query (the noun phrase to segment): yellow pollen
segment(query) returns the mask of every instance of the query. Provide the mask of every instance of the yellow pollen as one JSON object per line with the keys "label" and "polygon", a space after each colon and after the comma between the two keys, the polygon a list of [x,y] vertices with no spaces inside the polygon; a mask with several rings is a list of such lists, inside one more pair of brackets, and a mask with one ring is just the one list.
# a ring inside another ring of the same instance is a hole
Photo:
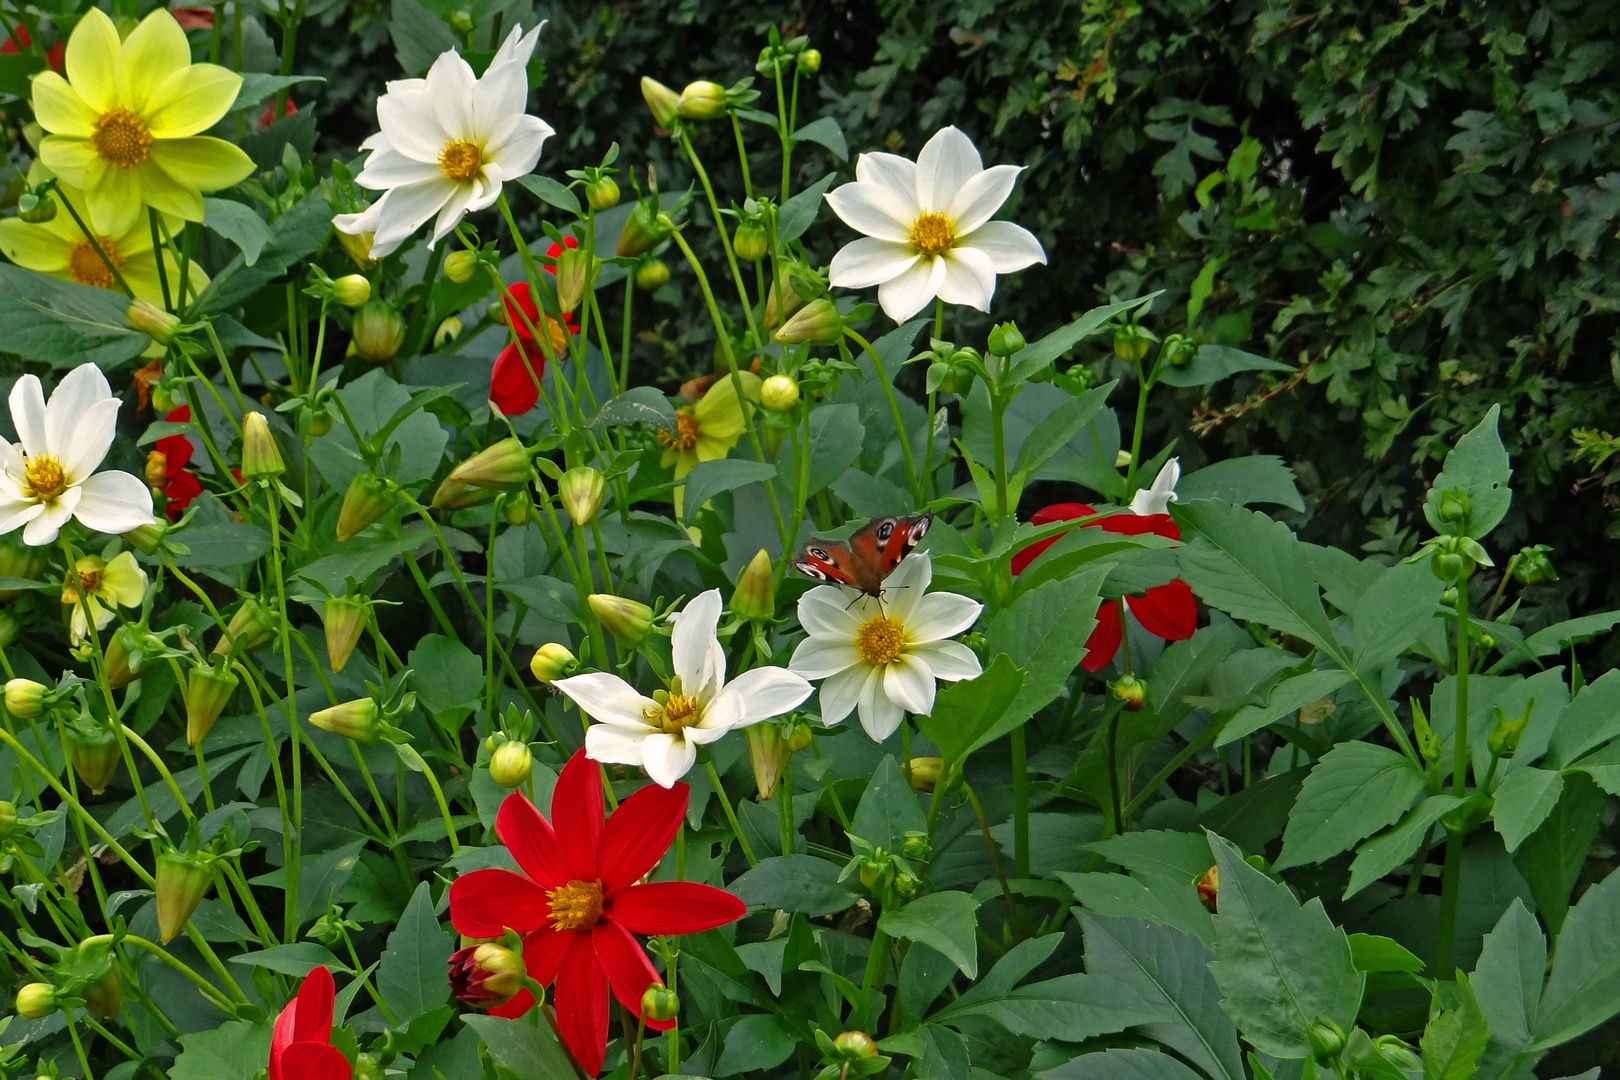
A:
{"label": "yellow pollen", "polygon": [[698,699],[684,696],[678,693],[671,693],[665,703],[658,709],[646,709],[643,714],[648,723],[659,728],[665,734],[679,735],[686,727],[694,725],[702,718],[702,704]]}
{"label": "yellow pollen", "polygon": [[666,448],[684,451],[693,449],[697,444],[699,437],[699,426],[692,412],[683,408],[676,413],[678,434],[673,436],[663,429],[657,431],[656,436],[660,444]]}
{"label": "yellow pollen", "polygon": [[469,182],[478,176],[482,167],[482,157],[480,148],[474,143],[462,140],[449,143],[442,149],[439,161],[439,167],[446,176],[459,183]]}
{"label": "yellow pollen", "polygon": [[555,930],[562,931],[583,931],[593,926],[601,919],[603,908],[603,890],[600,882],[575,880],[547,892],[551,912],[550,919]]}
{"label": "yellow pollen", "polygon": [[104,238],[98,238],[101,251],[106,257],[105,262],[89,240],[81,240],[70,250],[67,267],[69,276],[78,284],[109,289],[116,288],[116,280],[106,264],[110,262],[114,268],[122,270],[123,262],[112,242]]}
{"label": "yellow pollen", "polygon": [[908,238],[910,243],[923,255],[934,256],[950,248],[957,241],[953,223],[941,213],[929,211],[920,214],[912,226]]}
{"label": "yellow pollen", "polygon": [[24,485],[38,501],[47,502],[59,496],[66,488],[64,472],[60,463],[56,457],[48,453],[29,457],[25,465],[24,478]]}
{"label": "yellow pollen", "polygon": [[143,475],[148,485],[155,488],[162,488],[167,478],[167,461],[166,456],[163,452],[154,450],[148,453]]}
{"label": "yellow pollen", "polygon": [[863,660],[870,664],[880,666],[894,662],[904,653],[906,642],[904,625],[880,614],[864,623],[856,633],[855,644]]}
{"label": "yellow pollen", "polygon": [[95,122],[91,142],[98,156],[121,169],[133,168],[147,159],[153,139],[142,117],[122,107],[117,107],[101,115]]}

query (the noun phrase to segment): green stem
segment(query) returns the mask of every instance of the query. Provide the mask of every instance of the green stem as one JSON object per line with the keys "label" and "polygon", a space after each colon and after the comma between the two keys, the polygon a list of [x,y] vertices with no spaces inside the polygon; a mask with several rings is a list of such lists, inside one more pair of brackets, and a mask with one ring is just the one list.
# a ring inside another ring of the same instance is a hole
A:
{"label": "green stem", "polygon": [[1024,725],[1018,725],[1010,734],[1010,747],[1012,759],[1014,814],[1014,873],[1017,878],[1027,878],[1031,876],[1030,861],[1029,813],[1030,791],[1025,730]]}
{"label": "green stem", "polygon": [[705,192],[714,219],[715,227],[722,241],[722,247],[739,296],[749,330],[751,346],[759,347],[761,339],[747,291],[746,286],[734,253],[730,236],[725,226],[711,182],[683,125],[679,134],[681,145]]}
{"label": "green stem", "polygon": [[[1456,709],[1452,785],[1452,794],[1459,799],[1465,799],[1469,764],[1469,681],[1470,621],[1468,583],[1466,577],[1456,583],[1457,640],[1456,645]],[[1433,972],[1437,978],[1446,978],[1452,970],[1454,938],[1460,900],[1464,832],[1448,827],[1442,878],[1441,904]]]}
{"label": "green stem", "polygon": [[857,343],[869,357],[885,395],[901,447],[912,489],[919,502],[924,500],[919,486],[917,472],[910,438],[905,426],[894,388],[883,362],[869,341],[853,329],[845,326],[845,334]]}
{"label": "green stem", "polygon": [[757,865],[757,860],[742,830],[738,819],[720,778],[711,761],[705,761],[705,768],[720,804],[738,842],[741,850],[750,867]]}
{"label": "green stem", "polygon": [[868,956],[862,986],[862,1015],[859,1030],[874,1031],[879,1013],[874,1008],[873,994],[880,991],[885,982],[890,938],[888,934],[880,929],[875,929]]}

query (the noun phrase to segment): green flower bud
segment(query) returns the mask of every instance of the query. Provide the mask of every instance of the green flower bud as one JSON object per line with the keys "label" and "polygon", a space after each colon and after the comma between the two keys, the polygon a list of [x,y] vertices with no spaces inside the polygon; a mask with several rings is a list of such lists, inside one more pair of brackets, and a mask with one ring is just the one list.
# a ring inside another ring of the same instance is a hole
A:
{"label": "green flower bud", "polygon": [[110,1019],[118,1014],[122,1007],[121,982],[118,968],[115,966],[99,979],[85,987],[81,993],[87,1008],[91,1013],[103,1019]]}
{"label": "green flower bud", "polygon": [[798,55],[797,62],[800,73],[811,74],[818,72],[821,65],[822,57],[819,50],[807,48]]}
{"label": "green flower bud", "polygon": [[556,256],[556,293],[561,314],[566,317],[578,308],[589,285],[595,278],[597,270],[597,261],[591,253],[581,248],[565,248]]}
{"label": "green flower bud", "polygon": [[653,619],[652,609],[645,604],[627,598],[606,594],[590,594],[587,599],[588,605],[600,624],[612,634],[619,642],[629,648],[634,648],[640,645],[650,631]]}
{"label": "green flower bud", "polygon": [[378,260],[371,257],[374,235],[373,231],[351,234],[337,231],[336,236],[341,246],[360,269],[367,270],[375,266]]}
{"label": "green flower bud", "polygon": [[95,794],[102,794],[117,774],[121,758],[119,742],[115,734],[103,725],[86,718],[84,722],[75,722],[64,725],[63,734],[68,759],[80,781]]}
{"label": "green flower bud", "polygon": [[489,767],[491,777],[498,785],[509,790],[516,789],[528,781],[532,773],[532,752],[526,744],[515,741],[509,741],[499,746],[491,756]]}
{"label": "green flower bud", "polygon": [[1547,555],[1552,549],[1546,545],[1534,545],[1522,548],[1513,566],[1513,576],[1522,585],[1535,585],[1560,580]]}
{"label": "green flower bud", "polygon": [[837,343],[843,332],[843,319],[832,299],[824,297],[807,303],[774,333],[775,340],[784,344],[798,344],[829,345]]}
{"label": "green flower bud", "polygon": [[1174,367],[1185,367],[1195,358],[1199,349],[1198,343],[1192,339],[1183,335],[1171,335],[1166,339],[1164,350],[1167,361]]}
{"label": "green flower bud", "polygon": [[510,436],[496,442],[460,464],[449,475],[449,479],[465,484],[498,490],[518,490],[527,487],[530,477],[528,450],[519,438]]}
{"label": "green flower bud", "polygon": [[1345,1034],[1342,1028],[1331,1019],[1321,1016],[1309,1028],[1309,1039],[1314,1056],[1318,1058],[1331,1058],[1339,1054],[1345,1044]]}
{"label": "green flower bud", "polygon": [[18,219],[30,223],[45,223],[55,219],[57,213],[56,201],[49,193],[41,194],[25,191],[17,200]]}
{"label": "green flower bud", "polygon": [[649,252],[669,236],[671,230],[659,220],[659,216],[647,203],[637,203],[627,217],[616,246],[616,254],[621,257],[635,257]]}
{"label": "green flower bud", "polygon": [[662,259],[652,258],[643,261],[635,270],[635,286],[643,292],[654,292],[669,282],[671,275],[669,266]]}
{"label": "green flower bud", "polygon": [[753,724],[743,730],[760,802],[767,802],[774,795],[782,773],[791,756],[781,737],[779,728],[772,722]]}
{"label": "green flower bud", "polygon": [[1111,685],[1110,689],[1114,697],[1123,702],[1124,711],[1134,712],[1139,711],[1146,705],[1149,696],[1149,688],[1146,682],[1128,673]]}
{"label": "green flower bud", "polygon": [[764,323],[767,328],[773,329],[780,325],[783,319],[789,317],[806,303],[804,299],[792,286],[790,271],[785,267],[779,270],[774,282],[767,295],[764,313]]}
{"label": "green flower bud", "polygon": [[991,331],[988,340],[988,349],[992,354],[1003,357],[1012,357],[1026,346],[1026,340],[1015,323],[1009,322],[995,326]]}
{"label": "green flower bud", "polygon": [[679,1001],[677,993],[658,983],[653,983],[644,991],[641,1001],[641,1015],[647,1019],[660,1022],[674,1020],[679,1014]]}
{"label": "green flower bud", "polygon": [[1116,355],[1127,362],[1139,363],[1147,358],[1153,345],[1158,339],[1152,332],[1133,324],[1117,328],[1113,340],[1113,349]]}
{"label": "green flower bud", "polygon": [[317,728],[361,743],[374,744],[379,741],[383,732],[383,722],[376,702],[371,697],[353,700],[315,712],[309,716],[309,722]]}
{"label": "green flower bud", "polygon": [[351,656],[367,624],[366,606],[362,600],[352,597],[332,597],[323,602],[322,617],[330,666],[334,672],[341,672]]}
{"label": "green flower bud", "polygon": [[131,624],[123,624],[111,636],[105,649],[104,669],[109,685],[115,689],[121,688],[140,677],[148,659],[159,654],[164,648],[162,641],[143,627]]}
{"label": "green flower bud", "polygon": [[679,114],[680,96],[675,91],[654,79],[644,76],[640,82],[640,88],[644,99],[658,127],[668,129],[672,127]]}
{"label": "green flower bud", "polygon": [[167,345],[173,340],[181,323],[178,317],[145,300],[137,299],[131,303],[125,314],[125,318],[129,325],[152,338],[157,343]]}
{"label": "green flower bud", "polygon": [[471,32],[476,24],[472,12],[462,9],[453,13],[450,20],[450,26],[456,33],[465,35]]}
{"label": "green flower bud", "polygon": [[187,747],[195,749],[207,735],[240,684],[240,678],[227,667],[221,665],[213,666],[199,665],[192,668],[188,674],[185,696],[187,720]]}
{"label": "green flower bud", "polygon": [[725,88],[711,81],[699,80],[688,84],[678,98],[677,108],[681,116],[695,120],[711,119],[724,114],[728,106]]}
{"label": "green flower bud", "polygon": [[309,411],[309,431],[312,437],[318,438],[328,434],[336,423],[331,411],[319,403],[311,407]]}
{"label": "green flower bud", "polygon": [[471,280],[476,271],[480,260],[477,252],[466,249],[461,249],[446,255],[441,269],[445,276],[455,284],[465,284]]}
{"label": "green flower bud", "polygon": [[6,800],[0,800],[0,842],[9,839],[15,830],[18,818],[18,814],[15,804]]}
{"label": "green flower bud", "polygon": [[269,644],[276,624],[274,614],[254,597],[248,597],[233,613],[225,631],[212,650],[215,655],[224,655],[230,653],[233,643],[239,643],[239,651],[244,653],[255,651]]}
{"label": "green flower bud", "polygon": [[374,365],[385,363],[395,356],[403,343],[406,330],[404,319],[388,302],[378,299],[373,299],[364,303],[355,313],[351,329],[354,351],[363,360]]}
{"label": "green flower bud", "polygon": [[357,308],[366,303],[371,298],[372,290],[371,283],[365,276],[358,274],[349,274],[334,280],[332,288],[332,298],[344,306],[350,308]]}
{"label": "green flower bud", "polygon": [[1440,494],[1436,514],[1440,521],[1447,524],[1464,523],[1470,518],[1473,510],[1471,499],[1465,490],[1458,488],[1451,488]]}
{"label": "green flower bud", "polygon": [[1433,766],[1440,760],[1442,752],[1442,742],[1433,731],[1422,708],[1414,703],[1413,716],[1414,733],[1420,754],[1429,766]]}
{"label": "green flower bud", "polygon": [[4,685],[4,701],[7,712],[18,719],[33,719],[41,715],[43,704],[48,688],[39,682],[24,678],[13,678]]}
{"label": "green flower bud", "polygon": [[527,973],[523,958],[515,952],[499,944],[487,942],[459,949],[449,959],[449,978],[453,997],[464,1004],[487,1009],[505,1004],[521,990]]}
{"label": "green flower bud", "polygon": [[285,473],[285,462],[264,415],[258,412],[249,412],[243,418],[241,473],[246,480],[274,479]]}
{"label": "green flower bud", "polygon": [[531,672],[540,683],[548,685],[572,673],[578,666],[578,660],[564,644],[552,642],[541,646],[531,657],[530,666]]}
{"label": "green flower bud", "polygon": [[366,470],[355,475],[345,493],[336,526],[336,536],[339,542],[347,542],[389,512],[395,501],[395,485]]}
{"label": "green flower bud", "polygon": [[939,757],[914,757],[909,760],[907,772],[910,785],[915,790],[926,793],[932,793],[938,783],[943,767],[943,759]]}
{"label": "green flower bud", "polygon": [[762,548],[755,555],[739,577],[731,599],[731,612],[741,618],[767,621],[775,617],[774,578],[772,562],[767,551]]}
{"label": "green flower bud", "polygon": [[433,336],[432,345],[435,351],[443,349],[446,344],[459,338],[464,329],[462,321],[457,316],[449,316],[440,323]]}
{"label": "green flower bud", "polygon": [[123,534],[122,537],[136,549],[144,554],[153,555],[160,551],[166,528],[164,523],[154,521]]}
{"label": "green flower bud", "polygon": [[833,1046],[836,1053],[846,1060],[855,1061],[875,1057],[878,1053],[878,1047],[868,1034],[860,1031],[844,1031],[833,1039]]}
{"label": "green flower bud", "polygon": [[798,382],[790,375],[778,374],[766,378],[761,387],[761,403],[768,411],[780,413],[790,410],[800,401],[800,390]]}
{"label": "green flower bud", "polygon": [[768,240],[764,229],[754,224],[744,223],[739,225],[733,237],[733,250],[738,257],[751,262],[757,262],[768,253]]}
{"label": "green flower bud", "polygon": [[570,518],[576,525],[583,526],[589,524],[595,517],[602,503],[606,489],[606,482],[601,472],[591,466],[578,466],[565,473],[557,486],[558,498]]}
{"label": "green flower bud", "polygon": [[1381,1056],[1391,1065],[1403,1073],[1422,1072],[1423,1062],[1404,1041],[1393,1035],[1383,1035],[1374,1040],[1374,1044]]}
{"label": "green flower bud", "polygon": [[156,876],[156,902],[160,939],[165,945],[180,933],[212,886],[214,873],[211,856],[168,850],[158,857]]}
{"label": "green flower bud", "polygon": [[813,741],[813,734],[810,724],[800,721],[792,724],[787,728],[783,737],[784,742],[791,754],[806,750]]}
{"label": "green flower bud", "polygon": [[435,509],[448,512],[464,509],[492,501],[498,493],[493,489],[475,486],[447,477],[436,490],[430,505]]}
{"label": "green flower bud", "polygon": [[620,187],[612,177],[602,176],[585,184],[586,201],[592,210],[600,212],[613,208],[619,203],[621,196]]}
{"label": "green flower bud", "polygon": [[1495,710],[1497,722],[1487,739],[1488,747],[1493,756],[1507,758],[1514,756],[1529,722],[1534,703],[1532,699],[1531,705],[1522,715],[1514,719],[1509,720],[1499,706]]}
{"label": "green flower bud", "polygon": [[41,1019],[51,1015],[57,1009],[57,996],[55,987],[46,982],[35,982],[24,985],[16,995],[15,1008],[17,1015],[25,1019]]}
{"label": "green flower bud", "polygon": [[1450,586],[1471,577],[1476,568],[1476,562],[1462,537],[1454,536],[1442,536],[1432,547],[1430,565],[1433,573]]}
{"label": "green flower bud", "polygon": [[927,832],[914,830],[909,830],[904,833],[901,855],[908,860],[921,861],[926,860],[931,852],[931,844]]}

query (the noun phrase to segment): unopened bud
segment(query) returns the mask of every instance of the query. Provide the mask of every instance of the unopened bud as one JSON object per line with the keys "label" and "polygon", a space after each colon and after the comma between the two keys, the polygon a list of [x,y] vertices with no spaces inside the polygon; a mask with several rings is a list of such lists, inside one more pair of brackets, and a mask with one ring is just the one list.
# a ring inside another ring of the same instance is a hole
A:
{"label": "unopened bud", "polygon": [[672,1021],[679,1015],[679,999],[677,993],[658,983],[653,983],[644,991],[641,1001],[641,1012],[643,1017],[649,1020],[661,1022]]}
{"label": "unopened bud", "polygon": [[1116,355],[1127,362],[1138,363],[1146,359],[1157,339],[1150,331],[1135,325],[1120,326],[1115,332],[1113,340],[1113,349]]}
{"label": "unopened bud", "polygon": [[272,612],[254,597],[248,597],[233,613],[225,631],[212,650],[215,655],[224,655],[230,652],[234,643],[241,653],[252,652],[269,644],[276,623]]}
{"label": "unopened bud", "polygon": [[104,671],[109,685],[114,689],[120,689],[140,677],[148,659],[163,650],[162,642],[142,626],[124,624],[117,629],[108,640],[104,656]]}
{"label": "unopened bud", "polygon": [[464,8],[454,12],[450,19],[450,27],[459,34],[468,34],[473,30],[475,23],[473,14]]}
{"label": "unopened bud", "polygon": [[808,303],[784,323],[774,334],[775,341],[786,344],[832,345],[841,338],[843,331],[843,319],[833,301],[824,297]]}
{"label": "unopened bud", "polygon": [[833,1045],[835,1052],[846,1060],[855,1061],[875,1057],[878,1053],[878,1047],[868,1034],[860,1031],[844,1031],[833,1039]]}
{"label": "unopened bud", "polygon": [[627,217],[616,246],[616,254],[621,257],[635,257],[650,251],[669,236],[670,230],[660,219],[659,215],[645,203],[637,203]]}
{"label": "unopened bud", "polygon": [[322,605],[322,617],[330,667],[335,672],[341,672],[351,656],[367,624],[365,603],[357,597],[330,597]]}
{"label": "unopened bud", "polygon": [[492,754],[489,765],[490,776],[498,785],[509,790],[516,789],[528,781],[532,773],[532,752],[526,744],[516,741],[509,741],[500,745]]}
{"label": "unopened bud", "polygon": [[601,472],[591,466],[578,466],[565,473],[557,485],[558,497],[569,517],[576,525],[583,526],[589,524],[595,517],[602,503],[606,489],[606,482]]}
{"label": "unopened bud", "polygon": [[374,236],[374,232],[364,232],[352,234],[338,230],[336,234],[338,241],[350,257],[361,270],[368,270],[375,266],[378,260],[371,257]]}
{"label": "unopened bud", "polygon": [[651,78],[643,76],[640,82],[642,95],[658,127],[668,129],[673,125],[679,114],[680,96],[674,90]]}
{"label": "unopened bud", "polygon": [[403,343],[406,330],[404,319],[389,303],[379,299],[373,299],[364,303],[355,313],[351,330],[355,353],[367,362],[375,365],[387,362],[395,356]]}
{"label": "unopened bud", "polygon": [[346,490],[336,526],[336,536],[339,542],[347,542],[389,512],[395,500],[395,486],[371,472],[367,471],[356,474]]}
{"label": "unopened bud", "polygon": [[486,942],[457,950],[449,959],[449,979],[454,999],[465,1004],[486,1009],[499,1007],[509,1001],[522,989],[527,974],[523,957],[499,944]]}
{"label": "unopened bud", "polygon": [[596,276],[596,260],[593,254],[581,248],[565,247],[555,259],[556,291],[560,314],[566,317],[578,308],[588,287]]}
{"label": "unopened bud", "polygon": [[239,677],[223,664],[211,666],[201,665],[193,667],[188,674],[185,695],[187,722],[186,740],[188,748],[194,749],[202,742],[233,695],[240,682]]}
{"label": "unopened bud", "polygon": [[1003,357],[1012,357],[1026,346],[1026,340],[1014,322],[996,325],[991,331],[988,338],[988,348],[991,353]]}
{"label": "unopened bud", "polygon": [[178,317],[145,300],[137,299],[130,304],[125,316],[127,322],[135,329],[146,334],[159,344],[169,344],[173,339],[181,323]]}
{"label": "unopened bud", "polygon": [[1380,1056],[1397,1070],[1403,1073],[1419,1073],[1423,1071],[1423,1062],[1404,1041],[1393,1035],[1383,1035],[1374,1040],[1374,1044]]}
{"label": "unopened bud", "polygon": [[585,184],[585,192],[588,205],[593,211],[600,212],[613,208],[619,203],[621,196],[619,185],[611,177],[602,176]]}
{"label": "unopened bud", "polygon": [[44,982],[35,982],[24,985],[18,992],[15,1001],[16,1015],[28,1020],[41,1019],[51,1015],[57,1009],[57,994],[54,986]]}
{"label": "unopened bud", "polygon": [[1318,1058],[1333,1058],[1344,1048],[1345,1036],[1343,1029],[1334,1021],[1325,1017],[1320,1017],[1311,1025],[1308,1035],[1313,1054]]}
{"label": "unopened bud", "polygon": [[460,510],[492,501],[498,493],[493,489],[475,486],[447,477],[436,490],[431,503],[434,509],[447,512]]}
{"label": "unopened bud", "polygon": [[0,800],[0,843],[10,838],[14,832],[18,821],[18,814],[15,804],[7,800]]}
{"label": "unopened bud", "polygon": [[213,883],[214,873],[211,856],[168,850],[158,857],[156,877],[156,902],[160,939],[165,945],[179,934],[195,911]]}
{"label": "unopened bud", "polygon": [[527,486],[530,478],[529,458],[527,449],[518,437],[509,436],[491,445],[460,464],[449,475],[449,479],[465,484],[497,490],[518,490]]}
{"label": "unopened bud", "polygon": [[1114,697],[1122,702],[1124,710],[1132,712],[1140,711],[1145,705],[1149,697],[1149,689],[1146,682],[1128,673],[1112,685],[1111,690]]}
{"label": "unopened bud", "polygon": [[1472,513],[1472,500],[1465,490],[1458,488],[1451,488],[1440,494],[1436,514],[1441,522],[1449,524],[1466,522]]}
{"label": "unopened bud", "polygon": [[1534,703],[1532,699],[1531,705],[1522,715],[1514,719],[1508,719],[1500,708],[1496,708],[1497,723],[1487,738],[1488,748],[1494,757],[1512,757],[1516,752],[1529,722]]}
{"label": "unopened bud", "polygon": [[797,59],[798,70],[802,73],[811,74],[818,72],[821,65],[822,57],[818,49],[808,48],[800,53]]}
{"label": "unopened bud", "polygon": [[813,741],[813,733],[809,724],[801,721],[789,726],[785,731],[783,737],[784,742],[790,753],[796,753],[808,748]]}
{"label": "unopened bud", "polygon": [[713,118],[724,114],[727,108],[727,97],[725,88],[711,81],[699,80],[688,84],[680,94],[677,104],[679,114],[689,119],[704,120]]}
{"label": "unopened bud", "polygon": [[744,223],[739,225],[733,237],[733,249],[738,257],[751,262],[758,262],[768,251],[768,241],[765,230],[756,224]]}
{"label": "unopened bud", "polygon": [[788,270],[784,268],[778,274],[768,293],[764,313],[764,320],[766,328],[774,328],[780,325],[782,320],[790,316],[805,304],[804,298],[792,287]]}
{"label": "unopened bud", "polygon": [[110,1019],[118,1014],[122,1007],[121,981],[118,968],[115,966],[99,979],[85,987],[81,994],[89,1011],[102,1019]]}
{"label": "unopened bud", "polygon": [[622,644],[629,648],[635,648],[644,641],[652,626],[653,610],[645,604],[630,599],[609,594],[590,594],[587,599],[588,605],[600,624],[606,629]]}
{"label": "unopened bud", "polygon": [[371,298],[372,290],[371,283],[365,276],[358,274],[349,274],[334,280],[332,288],[332,298],[347,308],[357,308],[364,304]]}
{"label": "unopened bud", "polygon": [[377,742],[382,734],[382,720],[376,701],[370,698],[354,699],[310,714],[309,722],[317,728],[361,743],[372,744]]}
{"label": "unopened bud", "polygon": [[760,620],[769,620],[775,617],[774,578],[772,562],[767,551],[762,548],[755,555],[739,577],[731,599],[731,612],[741,618]]}
{"label": "unopened bud", "polygon": [[531,657],[530,670],[538,681],[547,685],[572,673],[578,666],[578,660],[565,645],[553,642],[541,646]]}
{"label": "unopened bud", "polygon": [[17,200],[17,215],[20,220],[30,223],[44,223],[54,220],[57,214],[56,200],[49,193],[39,194],[32,192],[24,192]]}
{"label": "unopened bud", "polygon": [[778,727],[772,722],[751,725],[743,730],[759,799],[762,803],[770,800],[776,791],[783,770],[787,767],[791,754],[785,745]]}
{"label": "unopened bud", "polygon": [[1552,549],[1546,545],[1534,545],[1522,548],[1513,566],[1513,576],[1522,585],[1535,585],[1560,580],[1547,555]]}
{"label": "unopened bud", "polygon": [[1166,360],[1172,367],[1185,367],[1195,359],[1200,347],[1196,341],[1184,335],[1172,334],[1165,339],[1163,351]]}
{"label": "unopened bud", "polygon": [[1196,891],[1201,904],[1212,914],[1217,913],[1218,907],[1219,883],[1219,871],[1217,866],[1212,866],[1195,881]]}
{"label": "unopened bud", "polygon": [[440,323],[433,336],[432,345],[435,351],[442,349],[446,344],[459,338],[464,329],[462,321],[457,316],[449,316]]}
{"label": "unopened bud", "polygon": [[793,408],[800,401],[800,390],[798,382],[791,376],[780,374],[771,376],[764,381],[761,388],[761,403],[768,410],[774,412],[785,412]]}
{"label": "unopened bud", "polygon": [[939,757],[916,757],[909,760],[907,771],[909,783],[913,789],[926,793],[932,793],[939,781],[943,766],[943,759]]}
{"label": "unopened bud", "polygon": [[444,274],[452,283],[465,284],[472,279],[480,260],[477,252],[465,248],[446,255],[442,268]]}
{"label": "unopened bud", "polygon": [[1420,754],[1429,766],[1433,766],[1440,760],[1443,748],[1441,741],[1432,729],[1422,708],[1414,702],[1413,715],[1413,722],[1415,738]]}
{"label": "unopened bud", "polygon": [[44,698],[48,688],[36,681],[24,678],[13,678],[5,684],[4,701],[7,712],[19,719],[36,719],[42,712]]}
{"label": "unopened bud", "polygon": [[257,412],[249,412],[243,417],[242,434],[242,456],[241,473],[246,480],[274,479],[285,472],[285,462],[264,415]]}
{"label": "unopened bud", "polygon": [[121,759],[120,746],[116,735],[104,726],[93,722],[66,724],[63,729],[63,738],[68,759],[80,781],[95,794],[102,794],[116,775]]}
{"label": "unopened bud", "polygon": [[644,292],[654,292],[669,282],[671,275],[669,266],[662,259],[652,258],[643,261],[635,270],[635,283],[637,288]]}

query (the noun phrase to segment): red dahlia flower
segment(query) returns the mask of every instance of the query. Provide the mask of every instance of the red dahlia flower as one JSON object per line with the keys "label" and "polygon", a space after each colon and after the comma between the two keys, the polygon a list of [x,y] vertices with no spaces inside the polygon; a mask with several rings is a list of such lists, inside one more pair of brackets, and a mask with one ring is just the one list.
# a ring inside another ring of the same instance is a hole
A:
{"label": "red dahlia flower", "polygon": [[345,1056],[330,1043],[334,1004],[334,983],[330,972],[323,966],[313,968],[306,977],[293,1000],[289,1002],[277,1018],[273,1031],[268,1067],[268,1080],[350,1080],[351,1068]]}
{"label": "red dahlia flower", "polygon": [[[1196,603],[1190,586],[1178,579],[1147,590],[1145,594],[1125,598],[1125,604],[1146,630],[1167,642],[1189,639],[1196,629]],[[1099,672],[1111,661],[1120,646],[1123,630],[1121,612],[1116,604],[1107,602],[1099,609],[1095,627],[1087,641],[1087,652],[1080,665],[1088,672]],[[1117,534],[1134,535],[1150,533],[1174,539],[1180,539],[1179,529],[1167,513],[1140,513],[1133,508],[1133,513],[1112,515],[1086,524]],[[1037,525],[1092,516],[1097,512],[1092,506],[1076,503],[1063,503],[1046,507],[1032,514],[1030,522]],[[1066,533],[1030,545],[1012,556],[1012,571],[1018,575],[1037,557]]]}
{"label": "red dahlia flower", "polygon": [[[163,495],[168,499],[167,513],[171,520],[176,520],[203,490],[197,476],[185,468],[193,455],[193,445],[184,434],[175,434],[156,440],[153,448],[164,457],[164,475],[160,487]],[[181,406],[165,414],[164,421],[188,423],[191,419],[190,406]]]}
{"label": "red dahlia flower", "polygon": [[[477,870],[459,877],[450,888],[450,919],[460,933],[473,938],[497,938],[509,928],[523,936],[523,956],[530,979],[543,986],[556,982],[555,1003],[559,1030],[570,1052],[590,1076],[599,1072],[605,1053],[611,995],[639,1019],[644,990],[662,982],[634,935],[678,935],[709,930],[742,918],[747,908],[738,898],[718,888],[690,882],[641,882],[664,855],[679,829],[688,804],[688,786],[680,782],[668,790],[651,783],[625,800],[605,823],[600,767],[578,751],[564,767],[554,790],[549,823],[521,793],[508,796],[499,810],[495,830],[523,871]],[[525,990],[491,1013],[509,1018],[521,1015],[535,1002]],[[648,1028],[666,1031],[674,1022],[645,1018]]]}
{"label": "red dahlia flower", "polygon": [[561,356],[568,347],[567,333],[578,333],[578,328],[572,325],[570,316],[560,325],[550,315],[542,316],[533,299],[528,282],[520,282],[509,287],[503,301],[504,319],[518,339],[502,349],[494,364],[489,399],[508,417],[530,412],[539,399],[538,381],[545,371],[545,352],[535,340],[530,326],[537,330],[544,328],[548,335],[552,354]]}
{"label": "red dahlia flower", "polygon": [[[12,37],[8,37],[0,47],[0,54],[9,55],[19,54],[20,49],[29,49],[32,45],[31,37],[26,26],[18,24]],[[65,47],[63,42],[59,41],[46,51],[45,57],[50,68],[59,72],[63,70]]]}

